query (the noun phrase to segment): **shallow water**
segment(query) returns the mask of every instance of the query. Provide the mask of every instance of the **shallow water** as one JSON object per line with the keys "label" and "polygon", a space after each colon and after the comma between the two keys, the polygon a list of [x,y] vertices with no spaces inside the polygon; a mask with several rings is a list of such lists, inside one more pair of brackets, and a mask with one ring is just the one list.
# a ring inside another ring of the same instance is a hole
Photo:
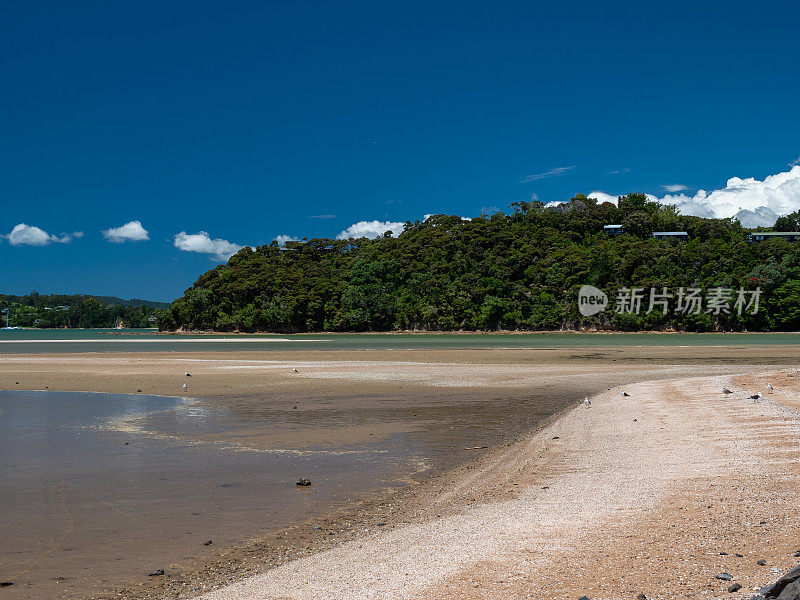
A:
{"label": "shallow water", "polygon": [[[0,581],[13,581],[15,585],[3,588],[3,599],[99,596],[144,578],[155,569],[212,559],[225,548],[242,546],[251,538],[295,524],[321,518],[357,499],[384,494],[433,469],[444,467],[462,458],[466,447],[496,444],[535,425],[574,400],[575,390],[561,396],[493,398],[481,393],[319,398],[298,401],[298,408],[260,396],[202,399],[74,392],[0,392]],[[314,485],[305,489],[294,485],[299,477],[309,477]]]}
{"label": "shallow water", "polygon": [[597,348],[627,346],[752,346],[800,345],[800,333],[718,333],[696,334],[614,333],[592,334],[558,333],[497,334],[449,333],[399,334],[303,334],[281,335],[260,334],[248,335],[180,335],[160,334],[151,330],[0,330],[0,353],[122,352],[167,351],[173,352],[267,350],[283,351],[296,350],[348,350],[530,348]]}
{"label": "shallow water", "polygon": [[[46,598],[69,592],[89,592],[129,577],[141,576],[192,555],[240,544],[258,531],[275,528],[308,516],[318,508],[341,502],[358,490],[400,485],[398,478],[407,470],[403,459],[414,452],[398,436],[381,444],[364,443],[338,452],[312,447],[286,452],[252,449],[243,444],[207,441],[209,436],[241,425],[240,419],[221,408],[209,408],[189,399],[61,392],[0,392],[0,581],[13,580],[14,586],[3,589],[3,597]],[[312,488],[298,488],[294,482],[303,475],[313,478]],[[202,546],[210,538],[214,547]]]}

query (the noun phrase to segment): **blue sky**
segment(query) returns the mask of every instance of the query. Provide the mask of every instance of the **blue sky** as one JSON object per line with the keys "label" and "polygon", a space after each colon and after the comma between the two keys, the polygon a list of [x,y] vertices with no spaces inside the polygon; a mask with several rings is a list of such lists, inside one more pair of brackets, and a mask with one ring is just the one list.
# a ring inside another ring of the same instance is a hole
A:
{"label": "blue sky", "polygon": [[[788,172],[800,155],[800,130],[796,27],[800,8],[794,3],[538,3],[526,2],[475,3],[462,1],[385,3],[251,2],[27,3],[6,6],[0,25],[0,199],[0,292],[80,292],[171,300],[218,260],[220,246],[192,235],[202,232],[235,245],[258,245],[283,236],[333,237],[359,221],[400,222],[439,212],[472,216],[536,196],[545,201],[564,200],[578,192],[684,194],[679,203],[701,212],[711,191],[722,190],[715,198],[747,196],[730,211],[769,205],[773,215],[800,205],[800,167],[767,186],[765,177]],[[138,219],[149,238],[113,243],[101,232]],[[16,230],[21,223],[42,230]]]}

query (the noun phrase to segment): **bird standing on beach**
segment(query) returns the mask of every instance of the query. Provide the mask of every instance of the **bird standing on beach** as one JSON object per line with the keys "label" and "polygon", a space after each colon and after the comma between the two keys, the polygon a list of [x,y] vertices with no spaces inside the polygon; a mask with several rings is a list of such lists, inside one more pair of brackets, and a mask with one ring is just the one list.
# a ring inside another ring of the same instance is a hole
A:
{"label": "bird standing on beach", "polygon": [[585,397],[583,401],[584,406],[588,408],[591,404],[591,402],[588,397]]}
{"label": "bird standing on beach", "polygon": [[631,395],[622,390],[620,390],[620,395],[626,397]]}
{"label": "bird standing on beach", "polygon": [[295,373],[299,373],[298,372],[297,368],[293,368],[293,372]]}
{"label": "bird standing on beach", "polygon": [[756,402],[762,398],[762,394],[761,392],[757,393],[757,394],[749,396],[748,398],[754,400],[754,402]]}
{"label": "bird standing on beach", "polygon": [[727,388],[722,387],[722,393],[725,394],[732,394],[733,392]]}
{"label": "bird standing on beach", "polygon": [[184,383],[182,387],[183,390],[186,391],[188,387],[187,384]]}
{"label": "bird standing on beach", "polygon": [[769,393],[771,393],[773,392],[773,388],[771,384],[772,383],[767,383],[766,388]]}
{"label": "bird standing on beach", "polygon": [[191,374],[187,372],[185,372],[185,376],[187,377],[191,377]]}

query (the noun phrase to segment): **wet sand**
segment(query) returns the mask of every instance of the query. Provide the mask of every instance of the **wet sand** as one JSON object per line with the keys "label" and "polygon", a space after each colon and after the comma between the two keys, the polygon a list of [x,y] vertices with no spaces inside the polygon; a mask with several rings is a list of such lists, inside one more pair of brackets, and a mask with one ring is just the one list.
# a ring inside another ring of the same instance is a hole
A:
{"label": "wet sand", "polygon": [[[508,443],[528,443],[529,435],[587,395],[599,394],[616,385],[689,376],[757,372],[798,362],[800,354],[795,346],[758,348],[619,348],[580,350],[552,350],[312,352],[115,354],[11,355],[0,357],[0,389],[79,390],[168,395],[187,394],[211,409],[222,409],[232,416],[230,425],[210,431],[187,431],[166,423],[134,422],[139,431],[165,431],[178,439],[268,451],[384,444],[400,436],[428,449],[430,462],[415,469],[403,468],[403,487],[393,490],[364,484],[341,504],[321,503],[281,528],[254,525],[251,537],[211,550],[185,551],[168,565],[166,577],[125,576],[96,581],[51,584],[46,596],[26,595],[23,587],[4,588],[4,596],[13,597],[155,597],[187,597],[248,576],[258,575],[302,556],[347,546],[346,542],[413,523],[464,510],[515,495],[521,482],[506,480]],[[481,472],[480,485],[470,485],[465,493],[454,493],[454,482]],[[553,469],[543,463],[535,470],[542,475]],[[444,494],[448,500],[431,504],[431,500]],[[433,582],[429,574],[418,581]],[[276,426],[275,415],[285,415]]]}

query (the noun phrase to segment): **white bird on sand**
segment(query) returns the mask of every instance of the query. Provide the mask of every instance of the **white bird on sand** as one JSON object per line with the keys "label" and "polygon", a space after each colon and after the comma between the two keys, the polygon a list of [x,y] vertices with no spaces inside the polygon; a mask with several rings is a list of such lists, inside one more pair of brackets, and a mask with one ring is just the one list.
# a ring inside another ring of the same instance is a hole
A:
{"label": "white bird on sand", "polygon": [[768,391],[768,392],[772,393],[773,392],[773,388],[771,384],[772,383],[767,383],[766,388]]}
{"label": "white bird on sand", "polygon": [[298,373],[298,372],[297,368],[293,368],[293,372]]}
{"label": "white bird on sand", "polygon": [[588,408],[591,404],[591,402],[588,397],[584,397],[583,404]]}
{"label": "white bird on sand", "polygon": [[727,388],[722,387],[722,393],[725,394],[732,394],[733,392]]}
{"label": "white bird on sand", "polygon": [[187,384],[184,383],[182,387],[182,388],[184,391],[187,390],[188,387]]}
{"label": "white bird on sand", "polygon": [[623,390],[620,390],[620,395],[626,397],[630,395],[631,394],[629,394]]}
{"label": "white bird on sand", "polygon": [[187,377],[191,377],[191,374],[187,372],[185,372],[185,376]]}

